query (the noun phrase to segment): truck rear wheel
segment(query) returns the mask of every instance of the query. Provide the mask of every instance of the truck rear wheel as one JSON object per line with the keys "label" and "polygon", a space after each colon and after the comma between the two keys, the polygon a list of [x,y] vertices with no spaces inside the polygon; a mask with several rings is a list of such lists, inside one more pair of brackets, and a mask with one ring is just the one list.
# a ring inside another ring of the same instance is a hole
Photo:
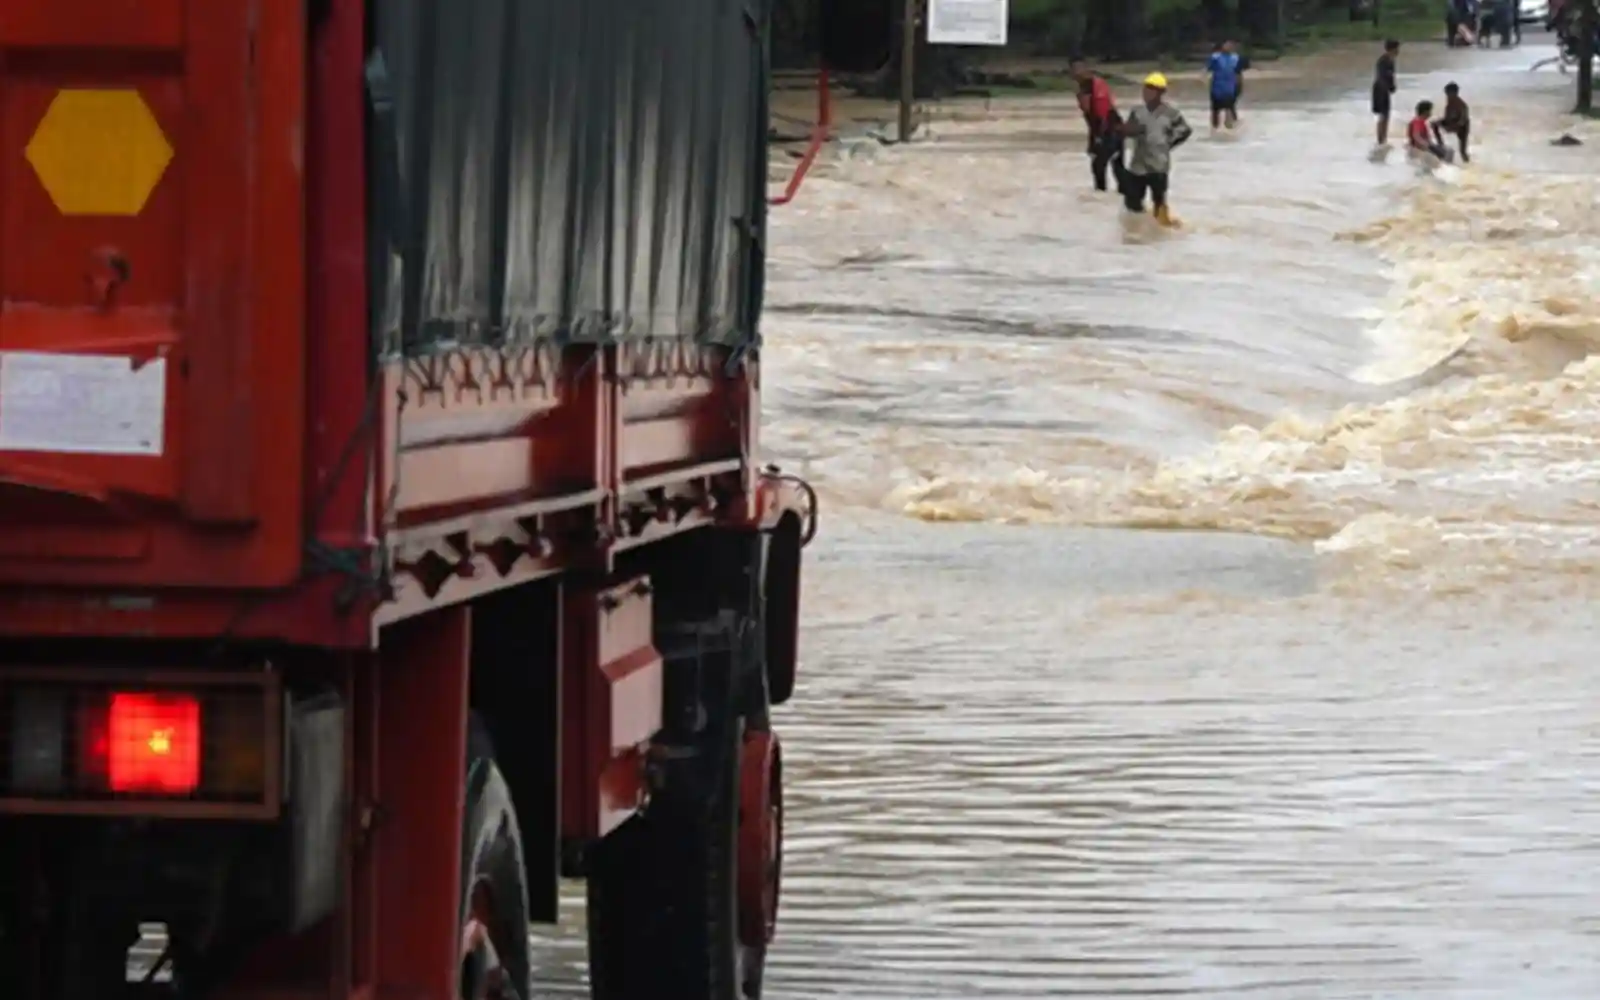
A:
{"label": "truck rear wheel", "polygon": [[[711,725],[689,755],[667,762],[668,776],[643,813],[633,817],[594,847],[588,870],[589,966],[594,1000],[759,1000],[777,898],[778,858],[781,842],[781,793],[769,777],[778,776],[774,754],[749,751],[742,724]],[[767,770],[759,782],[742,776],[757,758]],[[753,734],[764,748],[777,746],[769,733]]]}
{"label": "truck rear wheel", "polygon": [[492,746],[476,717],[470,730],[462,848],[461,955],[461,1000],[525,1000],[529,995],[532,957],[528,929],[528,904],[522,843],[510,792],[493,758]]}
{"label": "truck rear wheel", "polygon": [[41,1000],[114,1000],[128,991],[128,950],[140,937],[136,919],[128,916],[114,871],[104,863],[104,840],[94,832],[72,835],[57,828],[7,842],[21,853],[7,890],[16,894],[5,916],[1,945],[11,954],[0,959],[0,996],[20,995]]}

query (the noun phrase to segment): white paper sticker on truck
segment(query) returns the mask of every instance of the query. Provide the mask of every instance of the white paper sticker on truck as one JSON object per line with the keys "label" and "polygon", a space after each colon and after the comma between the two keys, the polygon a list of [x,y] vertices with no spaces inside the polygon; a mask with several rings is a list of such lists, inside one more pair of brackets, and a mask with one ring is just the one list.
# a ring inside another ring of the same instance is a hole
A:
{"label": "white paper sticker on truck", "polygon": [[137,367],[129,357],[0,351],[0,450],[105,455],[158,456],[163,452],[166,385],[166,361],[157,357]]}

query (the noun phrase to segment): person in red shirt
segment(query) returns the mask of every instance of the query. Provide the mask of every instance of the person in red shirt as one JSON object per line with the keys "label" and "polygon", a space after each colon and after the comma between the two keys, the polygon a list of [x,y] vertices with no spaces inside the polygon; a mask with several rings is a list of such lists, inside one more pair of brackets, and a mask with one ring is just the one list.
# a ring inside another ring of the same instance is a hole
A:
{"label": "person in red shirt", "polygon": [[1123,159],[1124,143],[1121,131],[1122,118],[1115,108],[1115,103],[1108,84],[1090,69],[1081,58],[1074,58],[1071,63],[1071,70],[1078,83],[1078,103],[1088,127],[1088,154],[1091,159],[1091,172],[1096,190],[1104,192],[1108,190],[1108,167],[1115,180],[1119,194],[1123,188],[1124,166]]}
{"label": "person in red shirt", "polygon": [[1446,163],[1453,161],[1453,152],[1437,140],[1433,132],[1431,118],[1434,107],[1432,101],[1422,100],[1416,107],[1415,116],[1408,125],[1408,146],[1412,155],[1429,154]]}

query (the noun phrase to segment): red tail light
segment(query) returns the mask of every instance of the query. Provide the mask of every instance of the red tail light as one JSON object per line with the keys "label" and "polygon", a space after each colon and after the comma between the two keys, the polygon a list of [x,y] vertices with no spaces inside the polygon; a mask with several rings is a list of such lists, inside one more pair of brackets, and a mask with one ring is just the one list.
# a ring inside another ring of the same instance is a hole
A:
{"label": "red tail light", "polygon": [[283,712],[286,703],[276,672],[256,669],[141,670],[135,679],[127,669],[83,667],[0,667],[0,812],[66,815],[155,815],[258,820],[278,818],[282,806]]}
{"label": "red tail light", "polygon": [[110,700],[106,743],[108,784],[113,793],[191,794],[199,787],[201,767],[201,708],[199,700],[190,696],[123,693],[114,693]]}

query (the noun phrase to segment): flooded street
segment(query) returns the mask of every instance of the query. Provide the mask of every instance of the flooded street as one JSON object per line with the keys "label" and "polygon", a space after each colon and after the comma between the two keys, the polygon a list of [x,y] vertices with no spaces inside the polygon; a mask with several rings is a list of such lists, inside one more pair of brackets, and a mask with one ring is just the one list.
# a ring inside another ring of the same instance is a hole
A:
{"label": "flooded street", "polygon": [[[1080,118],[1066,95],[947,107],[913,148],[855,144],[772,216],[765,384],[768,451],[820,488],[824,522],[807,567],[801,691],[780,715],[788,784],[784,907],[767,987],[774,1000],[1095,997],[1592,1000],[1600,983],[1600,621],[1593,609],[1600,572],[1600,363],[1584,360],[1600,338],[1596,128],[1569,123],[1570,82],[1526,69],[1549,49],[1536,35],[1522,51],[1448,53],[1435,44],[1404,53],[1396,118],[1455,78],[1472,106],[1477,155],[1471,167],[1424,178],[1398,154],[1374,163],[1366,93],[1374,52],[1348,57],[1341,75],[1274,82],[1268,66],[1248,85],[1240,135],[1210,139],[1196,87],[1174,94],[1199,132],[1175,157],[1175,233],[1123,218],[1115,198],[1090,191]],[[576,886],[548,977],[579,990],[583,928]],[[1571,126],[1587,145],[1555,149],[1549,140]]]}
{"label": "flooded street", "polygon": [[1175,93],[1199,134],[1177,154],[1172,197],[1180,231],[1135,224],[1089,187],[1078,115],[1066,96],[962,106],[931,122],[932,140],[905,150],[860,144],[773,215],[768,330],[768,449],[822,490],[826,522],[809,569],[802,691],[783,719],[790,774],[785,909],[769,992],[779,998],[1150,996],[1585,998],[1600,984],[1600,688],[1593,672],[1600,367],[1583,360],[1600,336],[1594,147],[1555,149],[1571,84],[1526,68],[1546,50],[1532,43],[1517,53],[1406,51],[1394,134],[1413,104],[1455,78],[1473,107],[1476,162],[1429,179],[1396,155],[1374,164],[1363,54],[1345,89],[1313,79],[1317,97],[1273,100],[1267,81],[1247,93],[1240,135],[1208,138],[1200,93]]}
{"label": "flooded street", "polygon": [[[1587,431],[1597,415],[1583,358],[1595,333],[1593,180],[1559,174],[1587,163],[1588,152],[1549,147],[1563,101],[1523,54],[1467,53],[1460,69],[1407,79],[1402,105],[1435,93],[1454,74],[1475,99],[1480,162],[1424,182],[1400,154],[1381,166],[1366,160],[1371,124],[1358,92],[1337,103],[1252,107],[1241,135],[1191,142],[1175,168],[1173,201],[1185,228],[1172,234],[1124,217],[1087,187],[1086,171],[1061,131],[1071,115],[1066,99],[1004,108],[985,120],[936,123],[937,142],[844,165],[776,219],[770,443],[840,504],[936,520],[1217,528],[1311,540],[1348,556],[1380,559],[1428,548],[1432,584],[1589,565],[1594,474]],[[1448,367],[1430,367],[1459,346],[1466,352]]]}
{"label": "flooded street", "polygon": [[[1596,760],[1592,618],[1531,622],[1499,606],[1479,623],[1449,614],[1356,616],[1315,594],[1315,560],[1270,542],[1207,537],[1089,535],[1049,528],[993,529],[962,525],[841,525],[836,516],[828,550],[816,568],[805,696],[785,730],[792,768],[785,915],[774,983],[780,997],[1262,996],[1276,998],[1414,997],[1591,998],[1600,976],[1600,889],[1595,832],[1600,826],[1600,760]],[[1209,607],[1186,590],[1227,595]]]}

